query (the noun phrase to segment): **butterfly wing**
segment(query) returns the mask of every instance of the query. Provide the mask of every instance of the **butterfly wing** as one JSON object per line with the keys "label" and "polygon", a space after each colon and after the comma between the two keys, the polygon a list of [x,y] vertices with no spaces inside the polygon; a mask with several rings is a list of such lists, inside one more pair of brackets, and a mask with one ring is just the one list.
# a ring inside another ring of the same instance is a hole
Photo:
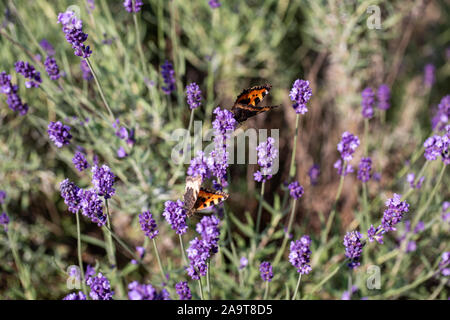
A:
{"label": "butterfly wing", "polygon": [[258,114],[272,109],[277,106],[258,107],[258,105],[270,91],[272,85],[268,84],[261,86],[257,86],[244,90],[237,98],[231,110],[234,114],[234,118],[240,123],[245,121],[249,118],[254,116]]}
{"label": "butterfly wing", "polygon": [[205,209],[214,205],[218,205],[220,203],[224,201],[228,198],[229,194],[224,193],[222,192],[212,191],[202,188],[200,188],[197,199],[193,208],[193,211],[197,211]]}
{"label": "butterfly wing", "polygon": [[201,176],[197,176],[193,177],[191,176],[187,176],[186,179],[186,183],[184,196],[184,200],[185,208],[188,212],[188,216],[191,216],[193,213],[193,209],[195,205],[200,191],[200,187],[202,182],[202,180]]}

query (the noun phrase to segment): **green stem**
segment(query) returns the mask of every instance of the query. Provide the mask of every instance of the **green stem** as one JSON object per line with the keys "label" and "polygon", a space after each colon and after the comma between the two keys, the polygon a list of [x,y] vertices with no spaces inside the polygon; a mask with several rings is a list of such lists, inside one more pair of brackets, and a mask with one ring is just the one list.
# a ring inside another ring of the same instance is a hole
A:
{"label": "green stem", "polygon": [[262,212],[262,204],[264,200],[264,195],[265,183],[263,180],[261,187],[260,199],[258,209],[257,215],[257,219],[255,232],[255,236],[257,239],[259,233],[261,216]]}
{"label": "green stem", "polygon": [[[341,194],[343,186],[343,184],[345,176],[341,175],[337,193],[335,199],[332,210],[328,219],[325,231],[323,235],[322,242],[326,242],[329,233],[333,222],[336,211],[337,204]],[[342,170],[345,172],[347,163],[348,162],[344,161]]]}
{"label": "green stem", "polygon": [[369,120],[370,119],[366,118],[364,120],[364,155],[366,156],[368,155],[369,143],[368,138],[369,140]]}
{"label": "green stem", "polygon": [[265,281],[265,287],[263,300],[267,300],[268,295],[269,291],[269,281]]}
{"label": "green stem", "polygon": [[296,300],[296,297],[300,286],[302,274],[300,272],[299,275],[296,287],[293,295],[291,300]]}
{"label": "green stem", "polygon": [[211,293],[210,276],[210,269],[211,265],[210,260],[209,258],[207,261],[207,273],[206,278],[207,284],[208,298],[211,299]]}
{"label": "green stem", "polygon": [[85,60],[87,63],[93,76],[100,93],[101,97],[108,112],[110,116],[111,123],[114,122],[115,117],[105,97],[103,89],[100,82],[99,81],[96,73],[88,57]]}
{"label": "green stem", "polygon": [[285,250],[289,237],[290,231],[291,233],[292,226],[294,219],[297,199],[294,199],[292,204],[292,208],[288,224],[287,232],[285,233],[281,247],[281,248],[278,252],[274,260],[273,266],[276,266],[279,262]]}
{"label": "green stem", "polygon": [[153,246],[157,260],[160,270],[162,277],[162,281],[165,282],[166,278],[166,274],[163,267],[160,257],[158,249],[157,250],[156,240],[153,238],[152,240]]}
{"label": "green stem", "polygon": [[179,240],[182,253],[183,259],[185,265],[188,265],[188,260],[187,258],[185,249],[183,241],[182,236],[183,235],[179,234]]}
{"label": "green stem", "polygon": [[85,281],[85,277],[82,259],[81,242],[80,220],[79,216],[79,212],[77,210],[76,214],[77,232],[77,244],[78,258],[78,262],[81,274],[82,288],[83,292],[86,296],[88,295]]}
{"label": "green stem", "polygon": [[362,218],[360,222],[362,227],[366,230],[368,229],[370,222],[369,211],[368,200],[367,183],[365,182],[364,181],[362,186],[363,188],[363,213]]}
{"label": "green stem", "polygon": [[204,300],[204,297],[202,284],[201,277],[199,277],[198,284],[199,284],[199,288],[201,300]]}

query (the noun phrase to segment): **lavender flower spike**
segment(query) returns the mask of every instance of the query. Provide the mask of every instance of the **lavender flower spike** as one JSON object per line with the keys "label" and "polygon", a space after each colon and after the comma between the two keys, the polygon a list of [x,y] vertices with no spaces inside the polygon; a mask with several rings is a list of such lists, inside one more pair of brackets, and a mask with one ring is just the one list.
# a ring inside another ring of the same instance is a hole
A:
{"label": "lavender flower spike", "polygon": [[162,87],[163,92],[167,95],[168,95],[173,91],[175,90],[175,73],[172,64],[168,61],[166,60],[164,64],[162,65],[161,69],[161,73],[165,84],[166,85]]}
{"label": "lavender flower spike", "polygon": [[311,240],[309,236],[305,235],[298,240],[291,242],[290,249],[289,260],[294,267],[297,268],[297,272],[304,274],[308,274],[312,270],[310,265],[310,261],[311,249],[310,251]]}
{"label": "lavender flower spike", "polygon": [[88,278],[86,282],[90,287],[91,291],[90,290],[89,296],[94,300],[113,300],[113,297],[114,293],[111,289],[110,283],[107,278],[102,275],[102,273],[98,273],[95,277],[93,276]]}
{"label": "lavender flower spike", "polygon": [[364,183],[369,181],[371,177],[372,163],[372,161],[370,157],[365,157],[361,159],[359,166],[357,177],[360,181],[364,182]]}
{"label": "lavender flower spike", "polygon": [[175,286],[176,291],[180,298],[180,300],[190,300],[192,299],[192,295],[189,287],[187,282],[186,281],[182,281],[178,283]]}
{"label": "lavender flower spike", "polygon": [[306,105],[310,99],[312,95],[312,90],[309,84],[309,81],[305,80],[297,79],[294,83],[289,95],[290,99],[294,102],[293,107],[297,114],[305,114],[308,110]]}
{"label": "lavender flower spike", "polygon": [[262,262],[260,265],[260,274],[263,281],[271,282],[269,281],[271,281],[273,277],[273,273],[272,266],[270,263],[271,262]]}
{"label": "lavender flower spike", "polygon": [[195,109],[201,106],[202,97],[201,96],[201,91],[198,85],[194,82],[189,84],[186,88],[186,92],[187,102],[191,110]]}
{"label": "lavender flower spike", "polygon": [[89,164],[85,157],[85,156],[82,152],[78,151],[77,151],[72,159],[72,162],[78,171],[81,172],[88,168],[89,166]]}
{"label": "lavender flower spike", "polygon": [[348,161],[352,160],[353,156],[354,153],[356,149],[360,144],[358,137],[348,132],[344,132],[342,136],[342,140],[338,143],[337,148],[340,153],[343,160]]}
{"label": "lavender flower spike", "polygon": [[68,206],[68,210],[73,213],[75,213],[79,210],[81,209],[81,199],[79,194],[80,190],[81,189],[68,179],[64,179],[60,184],[60,190],[61,196],[64,200],[65,204]]}
{"label": "lavender flower spike", "polygon": [[107,199],[111,198],[115,193],[115,189],[113,188],[115,177],[113,173],[107,165],[103,165],[99,168],[98,165],[94,165],[92,169],[92,182],[97,193]]}
{"label": "lavender flower spike", "polygon": [[55,59],[52,57],[48,56],[46,59],[44,64],[45,68],[45,69],[51,80],[56,80],[60,78],[59,68],[57,64]]}
{"label": "lavender flower spike", "polygon": [[389,101],[390,99],[390,89],[387,85],[383,84],[379,86],[377,94],[378,102],[378,106],[377,104],[378,109],[383,110],[388,110],[390,107]]}
{"label": "lavender flower spike", "polygon": [[145,234],[147,236],[151,239],[153,239],[158,235],[159,231],[157,227],[156,221],[154,220],[152,214],[148,211],[146,211],[139,215],[139,220],[141,227]]}
{"label": "lavender flower spike", "polygon": [[165,201],[165,208],[163,214],[166,220],[171,226],[172,229],[176,231],[177,234],[184,234],[187,230],[186,220],[187,216],[186,210],[184,208],[184,204],[180,199],[175,202],[171,201]]}
{"label": "lavender flower spike", "polygon": [[344,242],[343,243],[346,249],[345,251],[345,255],[350,261],[348,265],[351,269],[357,268],[360,264],[360,260],[362,253],[363,248],[365,244],[362,240],[362,234],[357,231],[351,231],[353,232],[348,232],[344,238]]}
{"label": "lavender flower spike", "polygon": [[71,130],[70,126],[64,125],[59,121],[55,122],[50,122],[48,126],[48,132],[50,140],[54,142],[57,147],[60,148],[66,145],[70,144],[70,140],[72,137],[69,131]]}
{"label": "lavender flower spike", "polygon": [[292,197],[297,200],[297,199],[301,198],[304,192],[304,190],[302,186],[300,185],[298,181],[294,181],[288,185],[288,189],[289,187],[291,197]]}
{"label": "lavender flower spike", "polygon": [[131,13],[134,12],[138,12],[140,11],[143,4],[142,0],[125,0],[123,3],[123,5],[127,11]]}
{"label": "lavender flower spike", "polygon": [[213,9],[219,8],[221,6],[221,2],[220,4],[219,0],[209,0],[209,3],[208,1],[209,6]]}

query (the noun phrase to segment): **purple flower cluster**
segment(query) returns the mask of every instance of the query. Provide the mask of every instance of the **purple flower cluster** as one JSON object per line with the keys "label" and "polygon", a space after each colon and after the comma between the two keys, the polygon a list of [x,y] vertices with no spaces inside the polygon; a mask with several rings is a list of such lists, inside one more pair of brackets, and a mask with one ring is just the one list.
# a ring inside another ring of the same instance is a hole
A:
{"label": "purple flower cluster", "polygon": [[165,84],[166,85],[162,87],[163,92],[167,95],[168,95],[173,91],[175,90],[175,73],[172,64],[168,61],[166,60],[164,64],[162,65],[161,69],[161,73]]}
{"label": "purple flower cluster", "polygon": [[372,161],[370,157],[363,157],[360,161],[359,167],[358,169],[357,178],[361,181],[365,183],[369,181],[371,177],[372,163]]}
{"label": "purple flower cluster", "polygon": [[197,156],[192,159],[191,160],[190,165],[187,171],[187,175],[195,177],[196,176],[201,176],[203,181],[206,177],[210,177],[211,173],[209,169],[209,167],[213,167],[213,159],[210,157],[206,157],[203,151],[198,151]]}
{"label": "purple flower cluster", "polygon": [[447,251],[442,253],[441,260],[439,264],[439,269],[442,275],[446,277],[450,276],[450,251]]}
{"label": "purple flower cluster", "polygon": [[50,140],[53,141],[55,145],[59,148],[64,147],[62,146],[70,144],[70,140],[72,136],[69,131],[71,130],[71,126],[64,125],[59,121],[55,122],[51,121],[48,126],[48,130],[47,130]]}
{"label": "purple flower cluster", "polygon": [[8,225],[10,221],[9,216],[4,212],[0,214],[0,225],[3,225],[5,232],[8,230]]}
{"label": "purple flower cluster", "polygon": [[312,270],[310,265],[310,261],[311,249],[310,251],[311,240],[309,236],[305,235],[299,239],[301,240],[291,241],[290,248],[289,260],[294,267],[297,268],[297,272],[304,274],[308,274]]}
{"label": "purple flower cluster", "polygon": [[207,272],[207,261],[210,257],[210,248],[208,243],[204,240],[197,237],[190,241],[190,247],[186,250],[190,263],[189,267],[187,269],[188,275],[194,280],[199,280],[201,276],[205,276]]}
{"label": "purple flower cluster", "polygon": [[305,114],[308,110],[306,105],[310,99],[312,95],[312,90],[310,86],[309,81],[305,80],[297,79],[294,83],[291,90],[289,94],[290,99],[294,102],[293,107],[297,114]]}
{"label": "purple flower cluster", "polygon": [[319,177],[320,173],[320,166],[317,164],[315,164],[309,169],[308,174],[310,178],[310,181],[311,185],[316,185],[318,182]]}
{"label": "purple flower cluster", "polygon": [[420,177],[416,184],[415,182],[416,178],[414,173],[409,173],[406,178],[406,179],[409,184],[411,188],[416,189],[421,189],[421,187],[424,181],[425,177],[425,176]]}
{"label": "purple flower cluster", "polygon": [[85,294],[81,291],[77,292],[74,292],[69,294],[62,299],[63,300],[86,300],[86,298]]}
{"label": "purple flower cluster", "polygon": [[80,63],[80,69],[82,72],[82,78],[88,81],[92,80],[93,78],[93,76],[89,67],[89,66],[85,60],[82,60]]}
{"label": "purple flower cluster", "polygon": [[241,270],[245,268],[248,264],[248,259],[246,257],[242,257],[240,258],[240,262],[239,269]]}
{"label": "purple flower cluster", "polygon": [[89,166],[89,164],[85,157],[85,156],[82,152],[78,151],[77,150],[72,159],[72,162],[78,171],[81,172],[88,168]]}
{"label": "purple flower cluster", "polygon": [[409,211],[409,204],[405,201],[401,201],[401,195],[397,194],[393,194],[393,198],[389,199],[385,203],[387,207],[384,213],[382,220],[381,225],[385,232],[394,231],[396,230],[395,226],[402,220],[405,213]]}
{"label": "purple flower cluster", "polygon": [[198,85],[194,82],[189,84],[186,88],[187,103],[188,103],[190,110],[195,109],[201,106],[202,97],[201,96],[201,91]]}
{"label": "purple flower cluster", "polygon": [[81,207],[80,208],[81,203],[80,190],[81,190],[76,184],[72,182],[68,179],[64,179],[60,184],[60,192],[61,196],[64,200],[65,204],[68,206],[68,210],[73,213],[76,213]]}
{"label": "purple flower cluster", "polygon": [[201,236],[203,241],[205,241],[206,245],[210,250],[212,254],[217,253],[218,249],[218,244],[220,233],[219,225],[220,221],[216,216],[212,215],[213,216],[204,216],[196,226],[196,230]]}
{"label": "purple flower cluster", "polygon": [[54,58],[50,56],[49,55],[46,59],[44,64],[45,68],[45,69],[51,80],[56,80],[60,78],[59,68]]}
{"label": "purple flower cluster", "polygon": [[426,64],[424,68],[424,83],[426,87],[431,88],[433,85],[435,81],[435,67],[433,64],[429,63],[430,64]]}
{"label": "purple flower cluster", "polygon": [[[352,166],[341,159],[338,159],[334,164],[334,168],[336,168],[339,176],[345,176],[348,174],[353,172],[354,171]],[[345,162],[345,169],[343,166]]]}
{"label": "purple flower cluster", "polygon": [[278,151],[275,147],[275,141],[272,137],[268,137],[266,141],[259,144],[256,149],[258,153],[258,164],[261,169],[254,173],[254,180],[260,182],[264,182],[271,179],[272,175],[271,175],[274,162],[278,156]]}
{"label": "purple flower cluster", "polygon": [[449,123],[450,115],[450,95],[445,95],[441,100],[439,104],[436,112],[432,120],[432,128],[435,129],[439,130],[439,131],[444,129],[447,124]]}
{"label": "purple flower cluster", "polygon": [[100,168],[97,164],[92,167],[92,182],[94,186],[95,191],[97,192],[99,196],[103,196],[106,200],[110,198],[115,194],[115,189],[113,188],[115,176],[111,170],[107,165],[102,165]]}
{"label": "purple flower cluster", "polygon": [[41,75],[40,77],[40,72],[37,71],[34,66],[27,62],[21,61],[17,61],[15,64],[15,68],[16,72],[20,74],[29,80],[25,82],[25,86],[28,88],[34,87],[37,88],[42,82]]}
{"label": "purple flower cluster", "polygon": [[428,138],[424,143],[425,149],[424,156],[428,161],[436,160],[438,156],[441,156],[442,161],[447,165],[450,164],[450,150],[449,152],[450,144],[450,124],[445,127],[446,132],[442,136],[436,135]]}
{"label": "purple flower cluster", "polygon": [[83,30],[82,20],[77,18],[73,11],[68,10],[63,13],[59,13],[58,18],[58,23],[61,23],[63,27],[62,29],[65,34],[66,39],[72,46],[75,55],[81,57],[85,58],[89,58],[92,53],[89,46],[87,46],[83,43],[88,39],[88,34],[84,33]]}
{"label": "purple flower cluster", "polygon": [[87,278],[86,282],[89,286],[91,291],[90,290],[89,296],[94,300],[113,300],[114,291],[111,290],[110,282],[109,282],[107,278],[102,275],[102,273],[98,273],[97,276],[92,276],[88,278]]}
{"label": "purple flower cluster", "polygon": [[192,299],[192,295],[189,287],[187,282],[185,281],[181,281],[175,284],[176,293],[179,295],[181,301],[182,300],[190,300]]}
{"label": "purple flower cluster", "polygon": [[10,109],[17,112],[21,115],[25,115],[28,111],[29,108],[27,104],[22,103],[21,99],[18,94],[18,86],[11,83],[11,76],[4,71],[0,73],[0,92],[6,95],[7,99],[7,103]]}
{"label": "purple flower cluster", "polygon": [[347,265],[352,269],[357,268],[360,264],[360,260],[365,243],[362,240],[362,234],[357,231],[348,232],[345,236],[343,243],[345,247],[345,255],[350,261]]}
{"label": "purple flower cluster", "polygon": [[388,110],[390,107],[389,101],[390,99],[390,89],[387,85],[383,84],[379,86],[377,93],[378,103],[377,107],[381,110]]}
{"label": "purple flower cluster", "polygon": [[44,50],[47,54],[49,56],[53,56],[55,54],[55,50],[53,46],[51,44],[47,39],[43,38],[40,42],[39,44]]}
{"label": "purple flower cluster", "polygon": [[6,191],[2,190],[0,190],[0,204],[3,204],[5,199],[6,199],[7,193],[6,195]]}
{"label": "purple flower cluster", "polygon": [[261,277],[263,281],[271,282],[269,281],[271,281],[273,277],[273,273],[272,266],[270,263],[271,262],[262,262],[260,265],[260,269],[259,267]]}
{"label": "purple flower cluster", "polygon": [[90,189],[86,190],[81,189],[78,193],[80,200],[80,206],[83,215],[91,219],[91,221],[99,226],[104,226],[107,220],[107,217],[103,210],[103,203],[99,196],[94,189]]}
{"label": "purple flower cluster", "polygon": [[352,160],[354,152],[356,151],[356,149],[360,144],[360,142],[357,136],[352,134],[348,132],[344,132],[341,141],[337,144],[337,149],[340,153],[343,160],[348,162],[348,161]]}
{"label": "purple flower cluster", "polygon": [[142,231],[146,234],[145,235],[151,239],[153,239],[158,235],[159,231],[157,228],[157,226],[156,222],[153,218],[152,214],[148,211],[144,211],[143,213],[139,215],[139,220],[141,227]]}
{"label": "purple flower cluster", "polygon": [[166,289],[162,289],[162,291],[158,293],[156,289],[150,284],[141,284],[136,281],[132,281],[128,286],[128,296],[130,300],[170,300],[170,296]]}
{"label": "purple flower cluster", "polygon": [[164,210],[163,215],[168,223],[170,224],[172,229],[175,230],[177,234],[184,234],[187,230],[187,226],[186,222],[187,214],[184,208],[184,203],[180,200],[175,201],[177,202],[171,201],[166,201]]}
{"label": "purple flower cluster", "polygon": [[375,100],[375,94],[372,89],[373,88],[367,87],[362,92],[362,104],[361,102],[362,108],[362,116],[369,119],[373,117],[374,111],[373,112],[373,107]]}
{"label": "purple flower cluster", "polygon": [[446,201],[444,201],[442,205],[442,209],[441,216],[444,222],[449,222],[450,224],[450,202]]}
{"label": "purple flower cluster", "polygon": [[127,11],[131,13],[134,12],[138,12],[140,11],[143,4],[144,3],[140,0],[125,0],[123,3],[123,5]]}
{"label": "purple flower cluster", "polygon": [[221,2],[220,4],[219,0],[209,0],[208,2],[209,6],[213,9],[215,9],[221,6]]}
{"label": "purple flower cluster", "polygon": [[301,198],[304,192],[304,188],[300,185],[298,181],[294,181],[288,185],[288,189],[289,187],[291,197],[292,197],[297,200],[297,199]]}

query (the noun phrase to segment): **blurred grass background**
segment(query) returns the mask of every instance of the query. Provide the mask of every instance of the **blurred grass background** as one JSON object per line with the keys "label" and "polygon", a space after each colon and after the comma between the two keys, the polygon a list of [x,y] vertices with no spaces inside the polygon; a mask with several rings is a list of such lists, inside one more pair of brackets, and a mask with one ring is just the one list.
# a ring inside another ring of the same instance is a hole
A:
{"label": "blurred grass background", "polygon": [[[23,261],[29,270],[36,297],[40,299],[59,299],[67,294],[65,269],[76,262],[76,232],[74,218],[67,210],[59,194],[59,184],[66,176],[83,188],[91,183],[89,172],[78,173],[70,162],[77,144],[88,152],[90,163],[95,155],[110,166],[120,180],[112,205],[113,224],[117,233],[133,246],[142,245],[143,237],[136,216],[148,207],[157,217],[162,232],[158,239],[164,263],[176,265],[181,257],[176,238],[161,216],[164,200],[179,198],[184,190],[184,174],[171,185],[167,183],[177,171],[177,166],[169,161],[174,143],[168,139],[173,129],[187,127],[189,112],[184,97],[184,86],[194,80],[200,85],[205,99],[202,107],[195,112],[195,120],[204,120],[204,127],[209,128],[213,108],[218,105],[229,108],[243,88],[268,82],[274,86],[266,104],[282,106],[248,121],[247,127],[280,129],[280,171],[266,186],[263,226],[269,228],[275,222],[282,226],[287,218],[278,205],[288,176],[296,118],[288,93],[296,78],[310,80],[313,91],[309,112],[303,119],[297,154],[297,178],[306,190],[297,208],[295,236],[307,233],[318,237],[333,203],[339,179],[332,164],[339,158],[336,146],[343,131],[350,131],[362,137],[363,127],[360,112],[360,94],[363,88],[387,83],[392,89],[391,106],[383,122],[378,114],[371,122],[370,151],[376,171],[381,173],[381,182],[370,181],[371,215],[381,217],[384,200],[394,192],[402,193],[407,187],[405,179],[395,179],[398,173],[431,132],[430,121],[435,107],[449,90],[450,60],[446,52],[450,45],[450,4],[446,1],[353,1],[225,0],[220,8],[212,10],[207,1],[147,0],[137,18],[146,64],[141,64],[132,14],[125,11],[121,1],[95,0],[95,9],[89,11],[85,1],[1,1],[1,28],[10,38],[0,34],[0,70],[12,74],[15,82],[23,81],[14,73],[14,61],[34,59],[28,54],[46,56],[38,44],[45,37],[56,49],[55,57],[65,75],[59,83],[47,79],[42,64],[32,61],[45,78],[41,89],[29,90],[20,85],[21,98],[31,106],[27,116],[19,117],[8,108],[4,98],[0,102],[0,188],[8,192],[7,204]],[[93,54],[91,58],[116,118],[129,129],[135,129],[136,141],[127,158],[119,159],[115,152],[122,142],[115,136],[94,82],[81,79],[80,58],[74,56],[57,21],[57,14],[70,6],[75,4],[79,9]],[[312,288],[328,275],[333,264],[343,256],[342,234],[350,229],[360,205],[356,176],[348,176],[345,182],[330,255],[315,261],[313,274],[305,278],[302,290],[311,293],[309,298],[338,299],[347,287],[347,273],[338,275],[324,287],[312,293]],[[413,282],[439,255],[448,245],[448,226],[432,226],[416,252],[410,255],[395,280],[382,282],[382,290],[363,293],[371,298],[428,298],[439,281],[431,277],[410,290],[399,293],[391,291]],[[254,166],[232,165],[227,205],[235,219],[231,225],[238,255],[246,255],[249,235],[238,223],[256,215],[259,187],[253,180]],[[234,280],[230,244],[224,221],[222,254],[216,259],[213,277],[223,286],[215,289],[215,298],[252,298],[260,288],[251,286],[241,290]],[[5,236],[0,241],[0,297],[7,299],[24,298]],[[83,258],[86,264],[103,264],[102,232],[89,221],[83,221]],[[75,138],[71,146],[57,150],[49,142],[46,131],[48,122],[57,120],[70,124]],[[129,262],[130,257],[119,249],[119,267],[128,280],[158,279],[155,257],[149,253],[145,259],[156,274],[148,275]],[[276,273],[272,288],[273,298],[284,298],[286,290],[295,285],[296,274],[285,258],[284,264],[290,273]],[[174,62],[177,91],[169,97],[162,94],[160,68],[165,59]],[[257,259],[266,259],[274,254],[284,231],[280,226],[273,235],[272,241],[258,253]],[[396,244],[392,236],[391,242],[374,250],[372,259],[381,259],[382,270],[389,270],[393,259],[382,260]],[[366,22],[371,13],[365,12],[370,4],[381,7],[381,29],[368,29]],[[423,87],[423,69],[428,62],[436,65],[436,81],[430,92]],[[315,162],[321,166],[320,184],[311,187],[307,172]],[[436,196],[430,214],[440,211],[440,204],[449,197],[448,187]],[[360,270],[355,281],[364,287],[365,271]],[[436,165],[429,167],[430,176],[436,176],[439,169]],[[417,171],[423,161],[421,157],[410,171]],[[252,270],[249,282],[255,281],[257,274]],[[172,277],[184,279],[182,273],[176,271]],[[89,117],[89,122],[80,126],[80,119]],[[420,195],[415,195],[417,204],[421,201]]]}

